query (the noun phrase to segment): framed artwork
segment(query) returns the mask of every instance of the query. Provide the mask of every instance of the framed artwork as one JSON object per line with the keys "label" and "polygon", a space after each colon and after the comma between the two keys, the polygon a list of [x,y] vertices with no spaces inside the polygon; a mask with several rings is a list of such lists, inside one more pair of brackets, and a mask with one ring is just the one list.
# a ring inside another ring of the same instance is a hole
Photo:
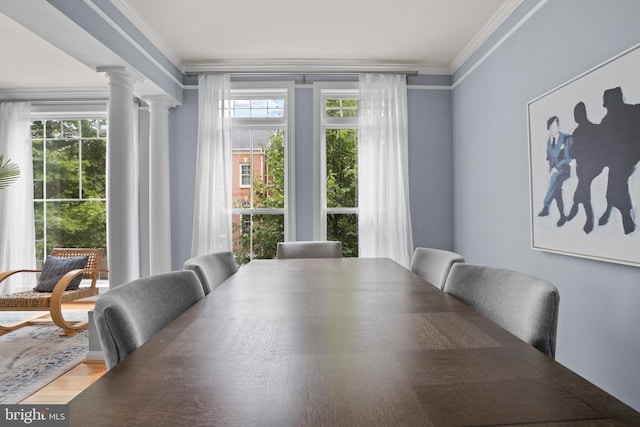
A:
{"label": "framed artwork", "polygon": [[527,103],[528,115],[532,248],[541,250],[617,263],[640,266],[640,228],[638,212],[640,205],[640,109],[640,44]]}

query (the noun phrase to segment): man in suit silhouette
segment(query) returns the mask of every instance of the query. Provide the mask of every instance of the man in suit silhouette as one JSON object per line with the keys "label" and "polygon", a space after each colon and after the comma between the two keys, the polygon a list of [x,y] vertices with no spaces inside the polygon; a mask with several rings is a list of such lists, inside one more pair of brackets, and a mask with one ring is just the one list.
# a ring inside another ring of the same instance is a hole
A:
{"label": "man in suit silhouette", "polygon": [[559,132],[559,120],[557,116],[553,116],[547,120],[547,128],[549,131],[549,137],[547,141],[547,159],[550,171],[555,170],[550,179],[548,189],[544,199],[544,205],[538,216],[549,216],[549,206],[554,199],[560,214],[560,218],[557,223],[558,227],[562,226],[567,221],[567,217],[564,213],[564,205],[562,197],[562,186],[565,180],[569,178],[570,174],[570,161],[571,163],[570,150],[571,140],[570,135]]}
{"label": "man in suit silhouette", "polygon": [[636,227],[629,185],[629,179],[634,172],[636,165],[640,160],[640,104],[625,104],[621,87],[616,87],[605,91],[603,95],[603,106],[608,110],[601,122],[601,134],[608,139],[608,148],[607,165],[609,169],[607,189],[606,193],[607,207],[599,221],[599,225],[607,224],[613,207],[620,212],[622,218],[624,233],[629,234],[635,231]]}
{"label": "man in suit silhouette", "polygon": [[602,142],[604,138],[600,131],[600,125],[592,123],[588,118],[584,102],[578,102],[574,108],[574,120],[578,125],[573,132],[571,138],[571,154],[576,162],[575,172],[578,179],[578,183],[573,198],[573,205],[566,220],[572,220],[577,215],[580,203],[584,208],[586,219],[583,229],[586,234],[590,233],[594,227],[594,213],[591,200],[591,185],[594,179],[601,173],[607,164],[608,153],[606,144]]}

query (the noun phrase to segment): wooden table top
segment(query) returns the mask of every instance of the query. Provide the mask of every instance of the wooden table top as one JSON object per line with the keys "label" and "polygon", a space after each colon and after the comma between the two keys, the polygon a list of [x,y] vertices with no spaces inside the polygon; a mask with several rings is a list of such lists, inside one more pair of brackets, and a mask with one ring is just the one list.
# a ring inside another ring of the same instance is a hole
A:
{"label": "wooden table top", "polygon": [[70,425],[75,426],[379,426],[511,425],[525,423],[547,423],[551,425],[640,425],[640,414],[475,312],[391,260],[346,258],[252,261],[70,402]]}

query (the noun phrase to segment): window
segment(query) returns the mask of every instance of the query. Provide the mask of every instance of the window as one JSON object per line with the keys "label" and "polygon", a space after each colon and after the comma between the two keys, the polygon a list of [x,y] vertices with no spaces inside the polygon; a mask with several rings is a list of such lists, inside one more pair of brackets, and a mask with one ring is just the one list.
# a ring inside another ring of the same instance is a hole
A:
{"label": "window", "polygon": [[290,239],[293,233],[293,217],[288,208],[293,205],[290,201],[293,190],[287,179],[292,173],[289,159],[291,155],[290,132],[289,128],[292,117],[293,85],[279,86],[268,88],[235,84],[232,89],[229,107],[232,120],[232,168],[234,172],[232,181],[233,215],[233,250],[237,263],[243,264],[255,258],[272,258],[276,257],[277,243]]}
{"label": "window", "polygon": [[34,209],[36,236],[36,254],[40,267],[53,247],[96,247],[107,248],[106,221],[106,152],[107,122],[105,118],[92,119],[58,118],[57,119],[33,120],[31,127],[32,135],[34,194]]}
{"label": "window", "polygon": [[319,158],[319,189],[318,202],[319,208],[316,227],[316,238],[320,240],[336,240],[342,242],[344,257],[358,257],[358,136],[358,92],[357,87],[346,85],[340,88],[321,83],[314,86],[314,98],[316,106],[317,147],[316,154]]}
{"label": "window", "polygon": [[249,164],[243,163],[245,164],[240,164],[240,187],[246,188],[251,186],[252,177],[251,172],[251,164]]}

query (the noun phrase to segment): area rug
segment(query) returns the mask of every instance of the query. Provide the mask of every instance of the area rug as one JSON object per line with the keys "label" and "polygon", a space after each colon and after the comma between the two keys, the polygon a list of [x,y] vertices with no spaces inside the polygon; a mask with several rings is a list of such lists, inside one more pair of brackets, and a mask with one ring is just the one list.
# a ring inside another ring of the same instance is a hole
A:
{"label": "area rug", "polygon": [[[62,330],[53,324],[43,324],[41,325],[29,325],[0,336],[0,404],[13,404],[19,402],[79,364],[85,359],[88,348],[88,333],[87,328],[69,337],[60,337]],[[0,313],[0,325],[7,324],[17,321],[20,316],[33,316],[33,312],[29,313],[8,313]],[[65,320],[87,320],[87,311],[74,311],[64,311]]]}

